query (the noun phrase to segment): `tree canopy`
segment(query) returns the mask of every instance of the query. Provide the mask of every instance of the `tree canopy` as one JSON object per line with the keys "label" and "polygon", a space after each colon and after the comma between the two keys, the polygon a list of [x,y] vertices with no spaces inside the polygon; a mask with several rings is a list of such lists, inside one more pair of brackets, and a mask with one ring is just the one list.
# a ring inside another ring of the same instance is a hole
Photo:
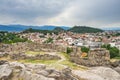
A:
{"label": "tree canopy", "polygon": [[106,44],[101,46],[103,47],[101,48],[107,48],[105,49],[109,50],[110,54],[110,58],[120,57],[119,50],[119,49],[115,47],[111,47],[111,45],[110,44]]}

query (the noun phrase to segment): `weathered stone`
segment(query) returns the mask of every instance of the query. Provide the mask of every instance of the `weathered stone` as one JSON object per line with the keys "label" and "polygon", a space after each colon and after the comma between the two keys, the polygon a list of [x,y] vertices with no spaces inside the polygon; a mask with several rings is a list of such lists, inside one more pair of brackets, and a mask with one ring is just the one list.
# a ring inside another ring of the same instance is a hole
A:
{"label": "weathered stone", "polygon": [[88,58],[81,58],[77,55],[76,57],[76,54],[70,56],[70,59],[71,61],[81,65],[90,66],[105,66],[110,64],[110,55],[108,51],[104,49],[96,49],[94,50],[90,50],[90,52],[88,54]]}
{"label": "weathered stone", "polygon": [[0,80],[8,80],[12,77],[10,77],[12,73],[12,69],[10,68],[9,64],[3,64],[5,65],[0,65]]}
{"label": "weathered stone", "polygon": [[36,73],[44,76],[48,76],[49,74],[50,73],[44,70],[40,70],[42,71],[36,71],[38,72]]}
{"label": "weathered stone", "polygon": [[0,52],[0,58],[5,57],[7,57],[9,54],[6,52]]}
{"label": "weathered stone", "polygon": [[78,70],[79,71],[75,70],[77,71],[72,71],[73,73],[74,74],[82,78],[89,80],[120,80],[120,74],[118,73],[114,70],[110,68],[106,67],[97,67],[87,70],[82,71]]}
{"label": "weathered stone", "polygon": [[119,66],[115,68],[113,69],[118,72],[120,75],[120,67]]}
{"label": "weathered stone", "polygon": [[13,69],[25,69],[25,65],[17,62],[11,62],[10,65]]}
{"label": "weathered stone", "polygon": [[9,61],[4,60],[0,60],[0,65],[2,65],[8,62]]}
{"label": "weathered stone", "polygon": [[114,70],[110,68],[106,67],[96,67],[92,69],[91,72],[101,76],[103,78],[107,80],[119,80],[120,78],[120,74]]}
{"label": "weathered stone", "polygon": [[19,52],[24,51],[22,52],[29,51],[42,51],[40,50],[52,51],[65,52],[66,52],[67,47],[65,46],[61,46],[54,44],[42,44],[36,43],[38,44],[34,43],[30,43],[24,42],[25,43],[22,42],[18,42],[20,43],[8,44],[9,45],[2,44],[0,47],[1,47],[0,51],[14,52],[16,51]]}
{"label": "weathered stone", "polygon": [[113,67],[116,67],[120,65],[120,61],[114,61],[116,62],[111,62],[111,64],[109,64]]}
{"label": "weathered stone", "polygon": [[33,72],[38,72],[42,70],[45,70],[46,69],[46,65],[42,64],[26,64],[24,65],[28,68],[27,69],[31,70],[31,69],[35,71]]}

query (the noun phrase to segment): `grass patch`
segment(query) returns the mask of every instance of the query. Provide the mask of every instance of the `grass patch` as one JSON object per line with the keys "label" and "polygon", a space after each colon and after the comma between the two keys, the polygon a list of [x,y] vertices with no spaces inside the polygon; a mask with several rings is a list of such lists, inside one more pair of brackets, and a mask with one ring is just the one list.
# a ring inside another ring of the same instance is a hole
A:
{"label": "grass patch", "polygon": [[112,62],[119,61],[120,59],[120,57],[116,57],[109,60]]}
{"label": "grass patch", "polygon": [[19,60],[19,62],[30,63],[35,63],[33,64],[40,63],[44,64],[49,65],[58,61],[59,60],[37,60],[27,59],[25,60]]}
{"label": "grass patch", "polygon": [[28,51],[25,53],[29,55],[34,55],[41,54],[42,55],[46,53],[41,51],[40,52]]}
{"label": "grass patch", "polygon": [[67,53],[61,52],[63,53],[58,53],[59,55],[63,57],[67,60],[71,59],[70,58],[70,57]]}
{"label": "grass patch", "polygon": [[114,58],[112,59],[119,59],[120,61],[120,57],[116,57]]}
{"label": "grass patch", "polygon": [[62,70],[66,67],[65,66],[58,63],[54,63],[47,66],[50,68],[53,68],[58,70]]}
{"label": "grass patch", "polygon": [[70,57],[69,54],[65,53],[58,53],[66,59],[62,61],[61,60],[60,64],[64,65],[76,70],[76,69],[79,70],[83,70],[88,69],[86,67],[79,65],[76,64],[70,61]]}
{"label": "grass patch", "polygon": [[86,67],[79,65],[76,64],[72,62],[68,61],[62,61],[61,64],[65,65],[71,68],[72,69],[79,70],[83,70],[88,69]]}
{"label": "grass patch", "polygon": [[[88,68],[80,65],[78,65],[70,61],[68,60],[70,60],[70,56],[68,54],[64,53],[57,53],[58,56],[61,56],[61,60],[33,60],[29,59],[23,60],[19,60],[19,62],[27,63],[31,63],[35,64],[39,63],[47,65],[47,67],[52,68],[56,68],[54,69],[60,70],[64,69],[66,67],[70,67],[71,69],[78,70],[85,70]],[[35,52],[29,51],[25,53],[28,54],[33,55],[40,54],[45,54],[45,52]]]}

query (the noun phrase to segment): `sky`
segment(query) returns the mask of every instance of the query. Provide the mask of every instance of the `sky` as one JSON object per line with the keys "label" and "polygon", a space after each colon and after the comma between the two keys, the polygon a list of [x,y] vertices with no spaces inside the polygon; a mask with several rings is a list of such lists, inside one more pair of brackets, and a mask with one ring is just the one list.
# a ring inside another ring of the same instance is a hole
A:
{"label": "sky", "polygon": [[98,28],[107,27],[120,27],[120,0],[0,0],[0,24],[14,24],[33,25],[48,25],[67,26],[72,26],[77,25],[86,26],[90,26]]}

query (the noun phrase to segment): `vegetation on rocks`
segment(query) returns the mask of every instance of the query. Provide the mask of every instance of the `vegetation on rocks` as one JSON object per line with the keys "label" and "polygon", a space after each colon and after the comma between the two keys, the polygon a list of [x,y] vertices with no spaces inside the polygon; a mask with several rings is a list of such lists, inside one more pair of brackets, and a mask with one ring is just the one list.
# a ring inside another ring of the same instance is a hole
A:
{"label": "vegetation on rocks", "polygon": [[84,52],[88,53],[90,49],[86,47],[81,47],[81,51]]}
{"label": "vegetation on rocks", "polygon": [[67,48],[67,52],[66,50],[67,54],[69,54],[74,50],[72,48],[68,47]]}
{"label": "vegetation on rocks", "polygon": [[111,47],[111,45],[107,44],[106,45],[102,45],[102,48],[107,48],[105,49],[109,50],[110,54],[110,58],[113,58],[118,57],[116,58],[120,57],[119,49],[115,47]]}

